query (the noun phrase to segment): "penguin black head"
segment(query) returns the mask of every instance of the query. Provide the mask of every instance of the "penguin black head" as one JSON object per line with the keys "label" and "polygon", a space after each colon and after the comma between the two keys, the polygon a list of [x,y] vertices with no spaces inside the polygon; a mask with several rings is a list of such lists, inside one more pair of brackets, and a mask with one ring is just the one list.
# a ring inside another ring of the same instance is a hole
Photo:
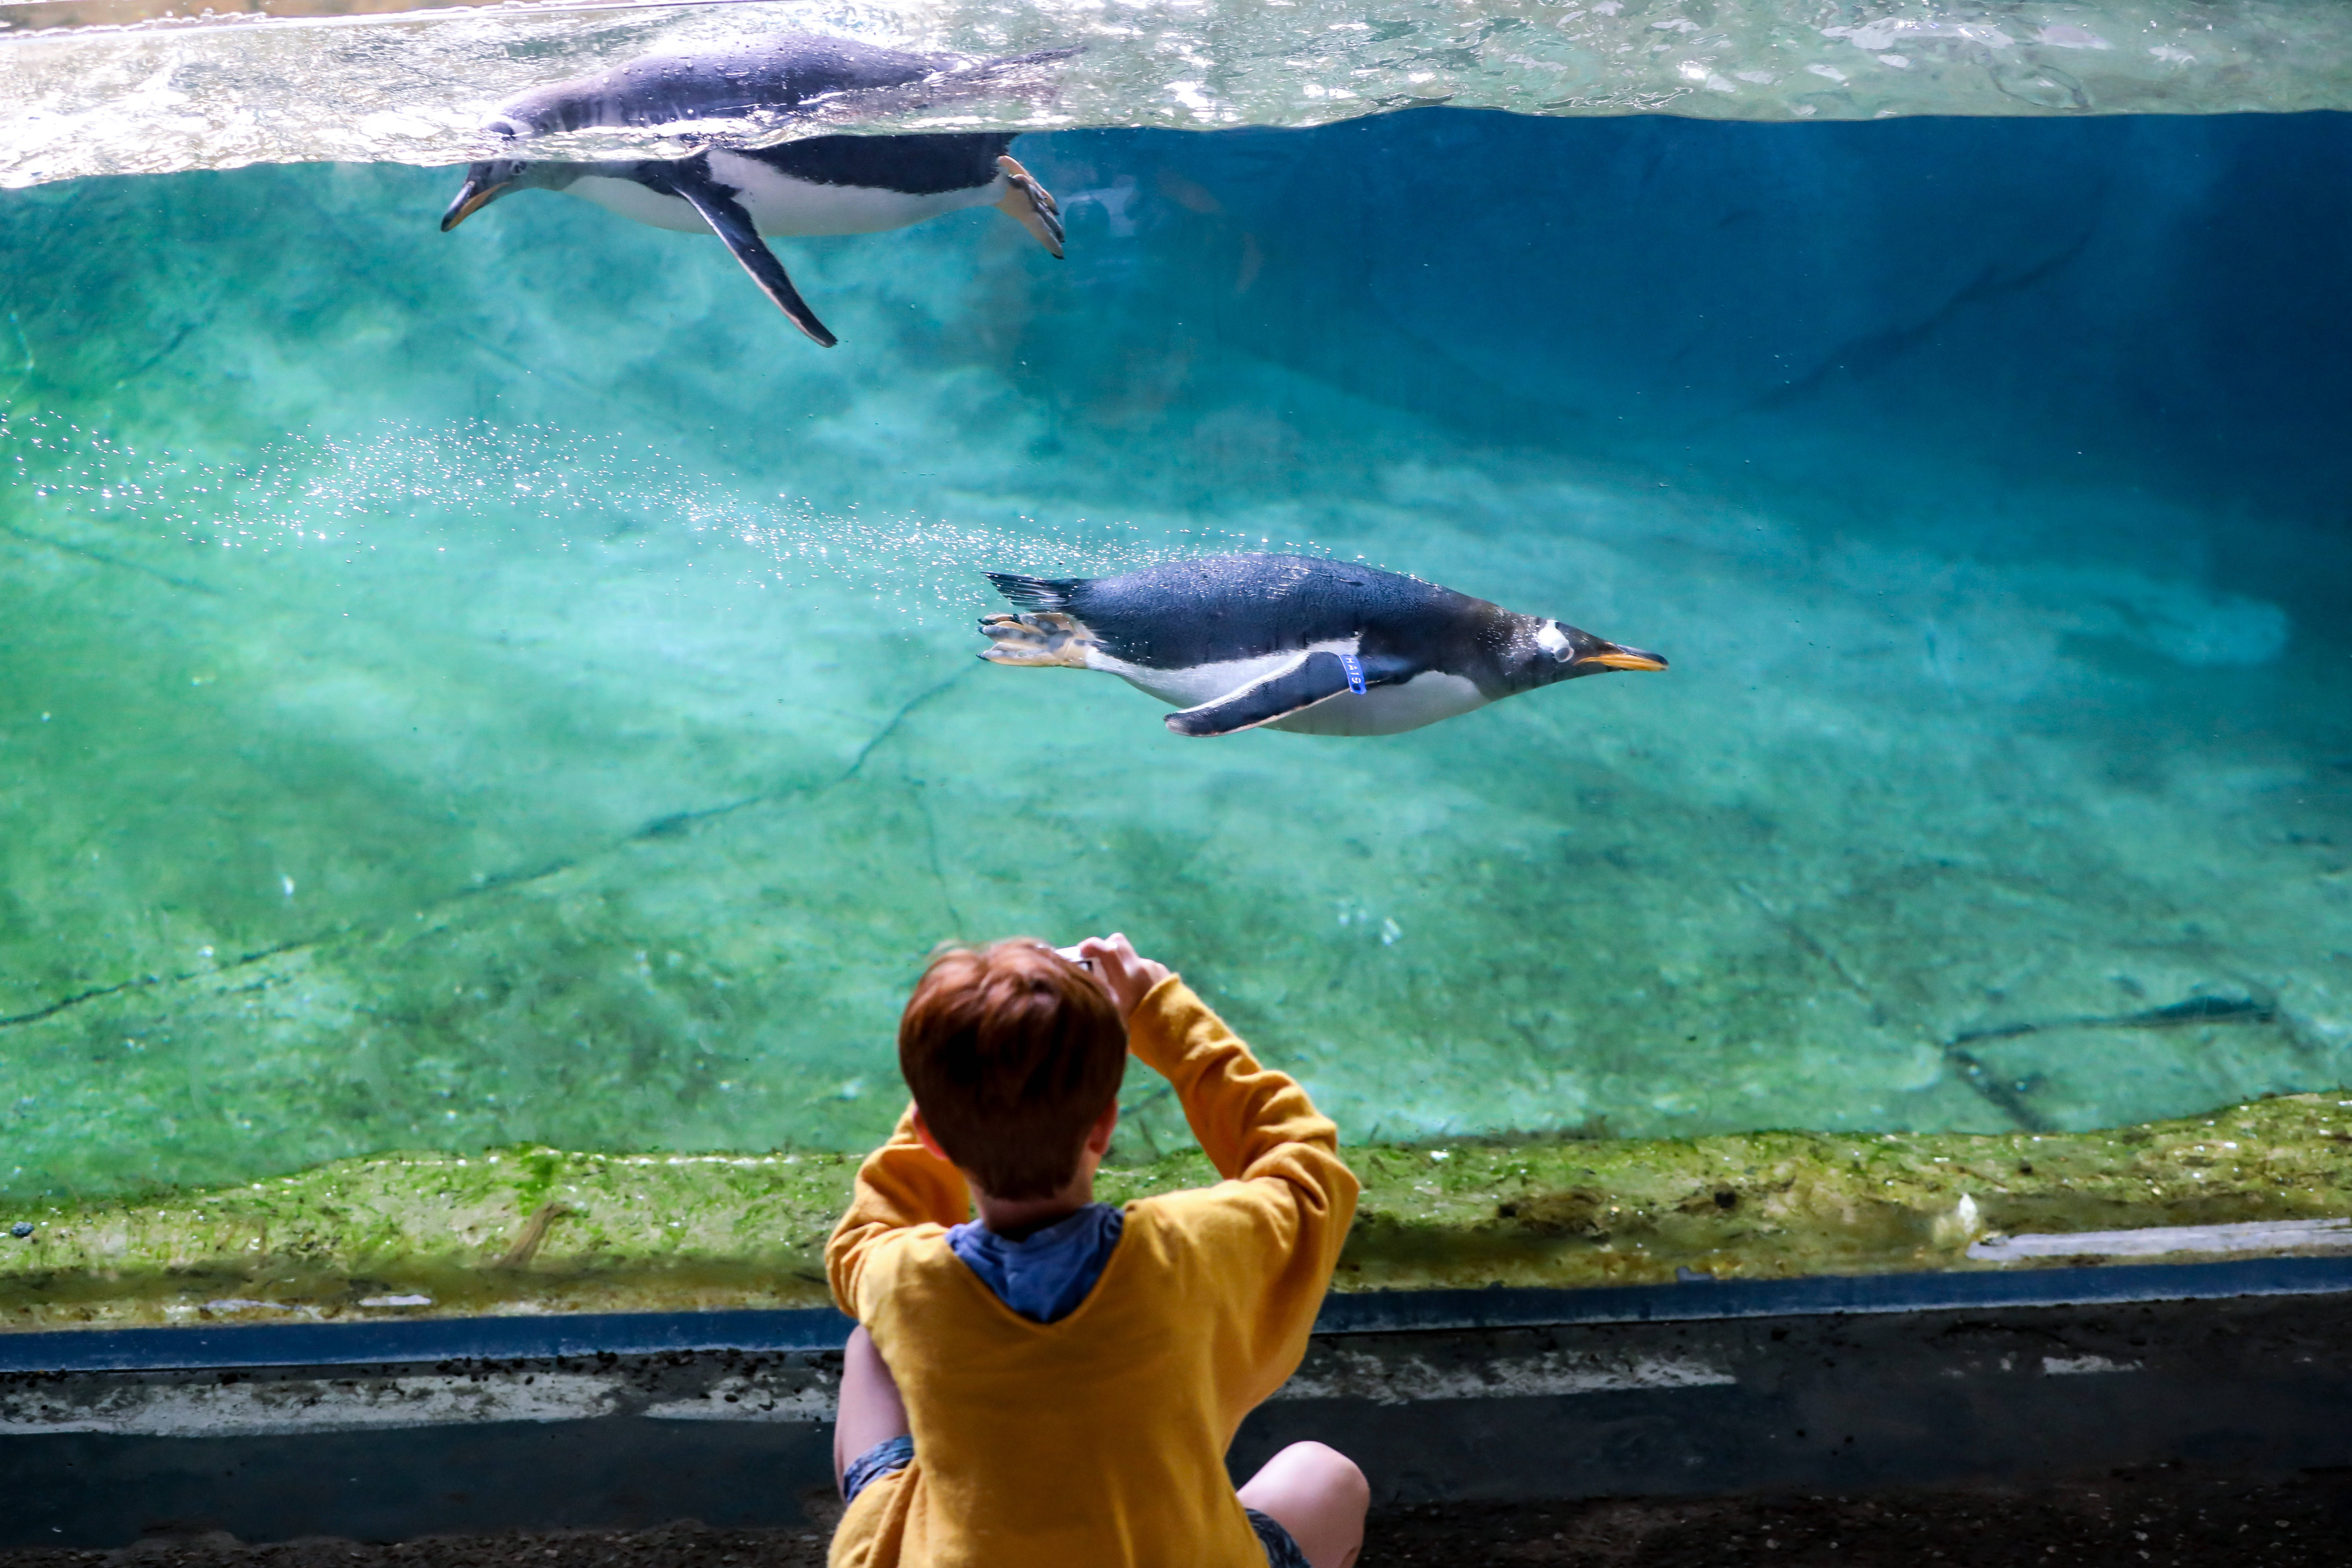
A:
{"label": "penguin black head", "polygon": [[464,184],[441,220],[440,230],[446,233],[487,204],[515,190],[532,188],[562,189],[579,177],[583,166],[570,162],[496,159],[469,164]]}
{"label": "penguin black head", "polygon": [[1515,684],[1531,688],[1615,670],[1664,670],[1670,666],[1661,655],[1608,641],[1562,621],[1522,616],[1504,660]]}

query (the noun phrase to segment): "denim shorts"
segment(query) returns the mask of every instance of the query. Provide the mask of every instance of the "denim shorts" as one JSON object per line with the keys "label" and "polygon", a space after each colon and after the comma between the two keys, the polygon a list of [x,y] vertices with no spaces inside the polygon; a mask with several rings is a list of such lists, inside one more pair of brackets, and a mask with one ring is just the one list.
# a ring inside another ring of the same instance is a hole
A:
{"label": "denim shorts", "polygon": [[[865,1488],[882,1476],[902,1469],[913,1459],[914,1445],[910,1435],[901,1435],[870,1447],[847,1466],[843,1478],[844,1502],[853,1501]],[[1308,1561],[1286,1528],[1269,1515],[1245,1508],[1245,1513],[1267,1557],[1269,1568],[1309,1568]]]}
{"label": "denim shorts", "polygon": [[866,1487],[881,1477],[903,1468],[911,1462],[915,1451],[911,1435],[902,1434],[874,1446],[860,1455],[846,1467],[842,1480],[842,1489],[845,1504],[854,1500]]}
{"label": "denim shorts", "polygon": [[1245,1512],[1266,1554],[1271,1568],[1311,1568],[1308,1560],[1287,1529],[1274,1518],[1257,1510],[1245,1509]]}

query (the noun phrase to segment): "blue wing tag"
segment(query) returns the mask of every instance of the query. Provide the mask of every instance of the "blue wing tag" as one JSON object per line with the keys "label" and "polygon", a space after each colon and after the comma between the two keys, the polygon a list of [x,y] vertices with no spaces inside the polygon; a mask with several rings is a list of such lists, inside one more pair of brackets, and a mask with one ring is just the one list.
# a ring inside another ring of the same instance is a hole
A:
{"label": "blue wing tag", "polygon": [[1350,693],[1357,695],[1366,694],[1366,686],[1361,661],[1357,655],[1341,653],[1339,657],[1349,683]]}

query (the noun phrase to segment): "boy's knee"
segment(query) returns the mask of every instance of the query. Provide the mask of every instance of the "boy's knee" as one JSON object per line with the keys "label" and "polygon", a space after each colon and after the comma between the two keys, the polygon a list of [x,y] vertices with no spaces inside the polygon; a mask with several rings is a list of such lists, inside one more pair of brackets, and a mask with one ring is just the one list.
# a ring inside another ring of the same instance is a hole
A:
{"label": "boy's knee", "polygon": [[1321,1443],[1306,1440],[1280,1450],[1239,1492],[1244,1504],[1270,1516],[1284,1526],[1311,1568],[1349,1568],[1360,1550],[1370,1496],[1370,1486],[1360,1468],[1349,1457]]}
{"label": "boy's knee", "polygon": [[1278,1453],[1263,1472],[1270,1477],[1281,1475],[1286,1489],[1313,1494],[1330,1505],[1367,1510],[1371,1497],[1369,1483],[1360,1467],[1346,1455],[1321,1442],[1309,1440],[1292,1444]]}
{"label": "boy's knee", "polygon": [[1298,1448],[1309,1450],[1318,1480],[1338,1503],[1361,1510],[1368,1510],[1370,1499],[1369,1481],[1359,1466],[1346,1455],[1322,1443],[1308,1441],[1294,1446]]}

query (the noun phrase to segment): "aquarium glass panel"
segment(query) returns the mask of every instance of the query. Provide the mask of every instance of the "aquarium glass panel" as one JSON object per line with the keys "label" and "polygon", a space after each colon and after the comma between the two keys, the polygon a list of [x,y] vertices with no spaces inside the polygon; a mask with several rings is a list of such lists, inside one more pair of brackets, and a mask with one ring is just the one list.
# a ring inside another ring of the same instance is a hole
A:
{"label": "aquarium glass panel", "polygon": [[[166,0],[39,0],[0,16],[0,1195],[97,1194],[253,1179],[357,1153],[537,1142],[609,1152],[859,1148],[897,1116],[896,1013],[935,943],[1121,930],[1177,967],[1360,1142],[1803,1130],[2056,1131],[2134,1122],[2352,1079],[2352,29],[2329,7],[2261,5],[1400,5],[691,6],[181,16]],[[758,153],[826,144],[886,184],[917,137],[999,133],[1031,183],[877,233],[772,233],[763,244],[826,348],[694,197]],[[482,129],[533,89],[657,51],[724,51],[794,29],[929,54],[928,75],[696,121]],[[1332,583],[1402,574],[1425,645],[1328,640],[1265,663],[1265,561],[1161,618],[1153,665],[1108,591],[999,589],[990,572],[1071,584],[1232,555],[1316,557]],[[467,166],[509,157],[601,170],[604,185],[514,186],[460,214]],[[1181,1141],[1171,1107],[1129,1083],[1138,1137]],[[1561,665],[1502,679],[1510,637]]]}

